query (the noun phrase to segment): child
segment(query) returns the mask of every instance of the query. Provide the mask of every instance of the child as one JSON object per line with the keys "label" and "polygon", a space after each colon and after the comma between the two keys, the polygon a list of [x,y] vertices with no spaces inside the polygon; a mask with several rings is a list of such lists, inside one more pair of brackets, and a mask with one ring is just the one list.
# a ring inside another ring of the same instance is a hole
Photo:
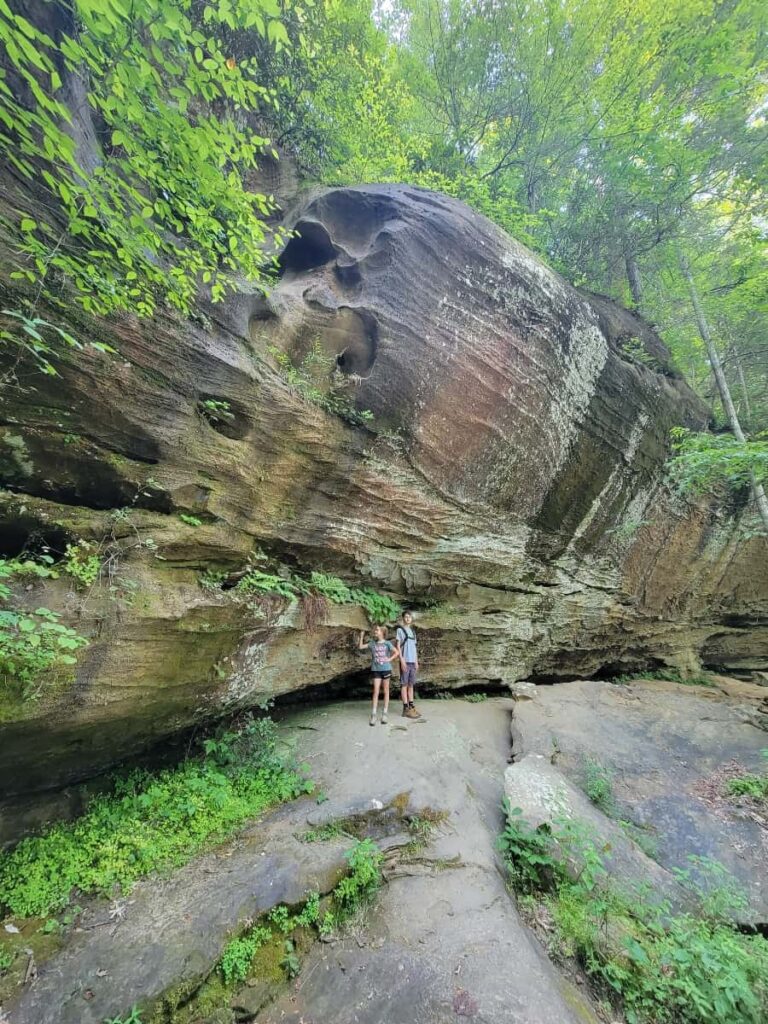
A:
{"label": "child", "polygon": [[398,626],[396,633],[397,644],[401,648],[400,663],[400,673],[401,695],[403,706],[403,718],[418,719],[422,717],[415,707],[414,700],[414,689],[419,666],[418,661],[417,643],[415,633],[412,627],[413,617],[411,611],[405,611],[402,616],[402,625]]}
{"label": "child", "polygon": [[360,632],[358,642],[358,650],[371,650],[371,674],[373,686],[372,711],[369,724],[373,727],[376,723],[376,713],[380,688],[383,683],[383,711],[380,724],[387,724],[388,719],[389,687],[391,676],[391,662],[393,658],[399,658],[401,653],[398,645],[387,640],[387,632],[385,627],[376,625],[373,629],[373,639],[366,643],[364,639],[364,631]]}

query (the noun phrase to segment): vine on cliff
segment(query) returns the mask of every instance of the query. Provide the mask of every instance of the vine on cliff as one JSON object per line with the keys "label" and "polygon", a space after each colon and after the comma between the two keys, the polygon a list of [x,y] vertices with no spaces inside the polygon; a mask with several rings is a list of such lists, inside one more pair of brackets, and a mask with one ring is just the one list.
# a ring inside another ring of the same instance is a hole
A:
{"label": "vine on cliff", "polygon": [[[0,69],[0,142],[15,176],[43,194],[43,200],[9,226],[17,240],[18,261],[12,276],[31,285],[33,297],[25,310],[5,310],[0,340],[30,353],[45,373],[55,373],[51,358],[57,346],[82,346],[68,331],[35,317],[35,306],[42,296],[57,302],[54,280],[73,288],[83,310],[99,313],[127,310],[149,317],[162,300],[188,314],[201,283],[209,285],[214,301],[222,297],[240,275],[258,283],[266,281],[265,219],[275,207],[271,197],[249,188],[249,179],[271,143],[253,129],[253,118],[274,103],[274,92],[259,81],[259,62],[244,45],[246,35],[256,33],[273,52],[290,45],[282,19],[286,10],[301,21],[304,4],[289,0],[225,0],[200,6],[192,0],[75,0],[69,8],[57,8],[50,33],[0,0],[0,36],[6,70]],[[66,95],[79,91],[99,128],[99,138],[79,139]]]}

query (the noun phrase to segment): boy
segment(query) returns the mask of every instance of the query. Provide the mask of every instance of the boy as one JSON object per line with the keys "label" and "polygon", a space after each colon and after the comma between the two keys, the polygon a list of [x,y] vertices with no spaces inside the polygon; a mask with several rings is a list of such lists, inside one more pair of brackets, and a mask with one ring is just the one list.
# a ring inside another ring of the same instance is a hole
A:
{"label": "boy", "polygon": [[402,624],[397,627],[396,634],[396,640],[401,652],[400,657],[400,671],[401,697],[403,704],[402,716],[411,719],[418,719],[422,717],[415,707],[414,700],[414,689],[419,666],[418,661],[417,642],[414,630],[412,626],[413,618],[411,611],[405,611],[402,616]]}

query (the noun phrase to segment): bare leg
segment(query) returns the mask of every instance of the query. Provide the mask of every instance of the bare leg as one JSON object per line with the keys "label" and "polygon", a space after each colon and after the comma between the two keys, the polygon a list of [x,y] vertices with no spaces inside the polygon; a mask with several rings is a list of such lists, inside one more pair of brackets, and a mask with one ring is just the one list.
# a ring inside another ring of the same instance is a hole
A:
{"label": "bare leg", "polygon": [[388,711],[389,700],[390,694],[390,678],[383,679],[383,713],[386,715]]}
{"label": "bare leg", "polygon": [[381,683],[382,681],[380,676],[375,676],[373,679],[372,713],[372,716],[376,714]]}

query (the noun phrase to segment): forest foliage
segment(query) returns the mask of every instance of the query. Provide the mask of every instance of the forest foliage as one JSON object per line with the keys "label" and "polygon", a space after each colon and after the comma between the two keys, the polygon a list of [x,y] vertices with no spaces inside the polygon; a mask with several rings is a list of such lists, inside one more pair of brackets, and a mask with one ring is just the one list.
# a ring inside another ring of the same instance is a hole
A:
{"label": "forest foliage", "polygon": [[[691,300],[691,287],[699,293],[747,441],[768,428],[768,281],[765,210],[768,126],[768,10],[762,0],[442,0],[76,0],[40,5],[58,12],[51,25],[35,25],[16,3],[0,0],[0,45],[4,50],[0,80],[0,137],[14,179],[34,183],[42,200],[37,211],[19,209],[8,225],[16,241],[14,273],[29,290],[29,302],[2,325],[1,338],[34,353],[45,371],[56,372],[51,350],[85,344],[75,333],[37,315],[41,295],[55,303],[67,283],[88,311],[151,314],[162,301],[188,314],[201,287],[220,299],[239,277],[266,284],[274,245],[274,199],[254,183],[260,165],[278,151],[296,161],[305,180],[334,184],[408,180],[460,197],[519,238],[578,286],[605,293],[637,309],[662,330],[677,365],[728,426]],[[83,135],[72,115],[73,100],[89,104],[97,136]],[[681,271],[681,260],[691,268],[692,284]]]}

